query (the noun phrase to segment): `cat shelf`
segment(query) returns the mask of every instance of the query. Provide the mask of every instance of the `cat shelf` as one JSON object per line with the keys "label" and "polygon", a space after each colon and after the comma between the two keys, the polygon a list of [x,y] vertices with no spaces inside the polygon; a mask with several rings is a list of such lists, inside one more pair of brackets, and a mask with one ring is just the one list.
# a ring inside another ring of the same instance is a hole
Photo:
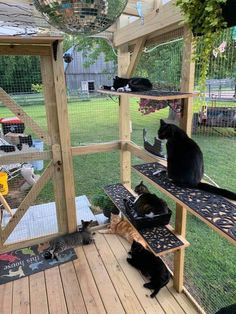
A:
{"label": "cat shelf", "polygon": [[[184,247],[187,247],[189,244],[184,238],[174,233],[173,228],[169,225],[163,226],[148,228],[139,229],[138,231],[143,238],[145,240],[149,247],[156,256],[162,255],[166,253],[172,252]],[[130,221],[128,216],[126,215],[126,211],[123,199],[127,199],[133,196],[122,184],[115,184],[113,185],[109,185],[104,188],[105,191],[117,208],[123,213],[126,218]]]}
{"label": "cat shelf", "polygon": [[[177,186],[166,177],[166,172],[158,172],[161,170],[166,170],[166,167],[156,162],[154,163],[150,163],[133,166],[133,169],[135,169],[141,177],[149,181],[161,191],[168,195],[169,197],[182,206],[186,208],[193,214],[199,218],[223,236],[235,244],[236,242],[236,205],[221,196],[216,195],[194,188],[182,188]],[[159,173],[154,175],[155,171]]]}
{"label": "cat shelf", "polygon": [[187,99],[197,95],[198,94],[190,93],[186,93],[174,91],[168,91],[152,90],[144,92],[120,92],[107,90],[99,89],[97,92],[110,95],[119,96],[123,95],[127,95],[131,97],[143,98],[147,99],[160,100],[168,100],[183,99]]}

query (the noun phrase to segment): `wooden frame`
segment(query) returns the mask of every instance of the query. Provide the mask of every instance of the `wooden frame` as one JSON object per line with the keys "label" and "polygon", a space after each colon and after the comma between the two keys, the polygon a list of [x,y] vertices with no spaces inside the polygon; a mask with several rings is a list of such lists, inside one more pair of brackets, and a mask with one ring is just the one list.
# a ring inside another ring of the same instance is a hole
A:
{"label": "wooden frame", "polygon": [[[65,85],[63,61],[62,54],[62,37],[17,37],[0,36],[0,55],[38,55],[41,59],[41,70],[45,97],[47,118],[48,122],[48,132],[46,132],[38,125],[34,121],[30,116],[25,113],[21,107],[17,105],[12,98],[0,88],[0,97],[5,106],[9,109],[25,123],[25,125],[32,129],[34,133],[50,147],[49,151],[22,153],[18,154],[10,153],[6,156],[0,156],[0,164],[6,164],[36,160],[42,159],[51,161],[46,169],[37,182],[32,188],[20,205],[18,209],[4,229],[0,229],[1,251],[8,248],[4,243],[46,183],[51,177],[53,182],[57,214],[59,233],[73,232],[76,228],[76,220],[75,197],[73,175],[67,175],[73,173],[72,166],[72,152],[71,147],[67,111],[67,103]],[[29,244],[33,243],[35,239],[27,241],[22,241]],[[15,245],[20,246],[21,242]],[[47,240],[50,237],[46,236]]]}

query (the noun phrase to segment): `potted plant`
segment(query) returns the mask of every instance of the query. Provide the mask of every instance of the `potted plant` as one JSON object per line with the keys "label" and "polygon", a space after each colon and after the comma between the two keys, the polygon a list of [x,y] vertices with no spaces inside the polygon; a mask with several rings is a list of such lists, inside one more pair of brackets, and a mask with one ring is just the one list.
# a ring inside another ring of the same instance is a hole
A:
{"label": "potted plant", "polygon": [[214,43],[218,36],[218,32],[222,30],[227,27],[236,25],[236,7],[236,1],[234,0],[176,0],[176,5],[180,8],[184,15],[186,21],[189,25],[195,37],[195,47],[197,47],[197,43],[201,40],[201,44],[200,55],[196,48],[194,56],[195,61],[201,63],[200,80],[199,79],[200,90],[202,93],[205,89],[205,82],[209,68],[210,56],[213,50]]}
{"label": "potted plant", "polygon": [[99,207],[103,212],[104,216],[110,219],[111,213],[115,214],[119,214],[119,211],[108,197],[104,194],[97,194],[92,198],[92,202],[93,206]]}

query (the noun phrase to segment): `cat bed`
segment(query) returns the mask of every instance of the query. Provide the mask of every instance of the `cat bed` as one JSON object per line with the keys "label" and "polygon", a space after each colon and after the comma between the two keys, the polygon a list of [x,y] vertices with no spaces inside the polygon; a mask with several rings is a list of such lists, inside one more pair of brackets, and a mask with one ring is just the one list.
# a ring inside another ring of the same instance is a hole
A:
{"label": "cat bed", "polygon": [[172,212],[168,207],[168,213],[158,214],[153,214],[153,213],[146,215],[142,216],[138,215],[134,208],[134,203],[135,197],[129,197],[128,199],[124,199],[125,210],[127,215],[129,218],[132,224],[139,230],[143,228],[148,228],[153,227],[164,226],[168,224],[169,224]]}

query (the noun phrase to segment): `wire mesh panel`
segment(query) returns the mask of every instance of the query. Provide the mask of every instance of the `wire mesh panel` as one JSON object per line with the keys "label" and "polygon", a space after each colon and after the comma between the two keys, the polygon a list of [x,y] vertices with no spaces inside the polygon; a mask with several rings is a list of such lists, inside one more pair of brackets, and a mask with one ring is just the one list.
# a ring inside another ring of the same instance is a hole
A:
{"label": "wire mesh panel", "polygon": [[71,138],[72,146],[85,145],[89,143],[99,143],[111,141],[118,140],[118,112],[119,108],[118,103],[118,99],[114,98],[106,98],[99,96],[98,97],[85,100],[78,100],[68,105],[69,118],[71,133]]}
{"label": "wire mesh panel", "polygon": [[[236,137],[235,128],[236,109],[235,94],[235,67],[236,61],[235,42],[232,37],[232,29],[223,32],[215,46],[215,55],[218,51],[218,57],[212,56],[209,74],[206,83],[205,103],[200,99],[194,98],[193,132],[192,137],[198,144],[203,152],[205,168],[205,175],[204,179],[235,192],[236,186],[236,170],[235,153],[236,149],[235,142]],[[187,239],[190,243],[190,247],[186,249],[185,270],[185,285],[191,294],[208,313],[214,313],[220,308],[235,302],[236,281],[234,261],[236,257],[235,249],[229,242],[222,238],[197,218],[188,213],[187,230]],[[163,90],[167,89],[171,90],[173,86],[178,90],[180,85],[181,61],[183,42],[179,40],[174,45],[170,42],[156,48],[147,55],[143,54],[136,73],[150,78],[155,85],[155,81],[161,82],[158,87]],[[132,121],[132,140],[143,146],[143,128],[147,129],[146,137],[152,145],[159,126],[160,117],[171,123],[178,123],[178,114],[172,116],[169,104],[165,106],[159,106],[158,110],[153,106],[156,110],[145,112],[142,108],[139,100],[133,100],[131,109]],[[175,204],[147,184],[152,192],[165,199],[173,212],[172,219],[172,225],[175,220]],[[195,90],[198,91],[199,64],[196,68]],[[136,174],[132,174],[133,187],[141,181]],[[165,258],[173,270],[173,254]],[[226,40],[224,53],[220,52],[219,45]],[[143,162],[134,157],[131,164],[137,164]],[[159,70],[163,68],[163,76]]]}
{"label": "wire mesh panel", "polygon": [[[58,232],[57,218],[53,185],[50,179],[53,173],[52,166],[49,161],[51,157],[50,152],[50,138],[48,132],[47,120],[44,100],[39,57],[19,56],[0,56],[0,121],[1,125],[0,138],[0,174],[6,174],[5,183],[6,189],[1,190],[1,219],[2,235],[5,245],[40,237]],[[11,217],[14,213],[14,219]]]}

